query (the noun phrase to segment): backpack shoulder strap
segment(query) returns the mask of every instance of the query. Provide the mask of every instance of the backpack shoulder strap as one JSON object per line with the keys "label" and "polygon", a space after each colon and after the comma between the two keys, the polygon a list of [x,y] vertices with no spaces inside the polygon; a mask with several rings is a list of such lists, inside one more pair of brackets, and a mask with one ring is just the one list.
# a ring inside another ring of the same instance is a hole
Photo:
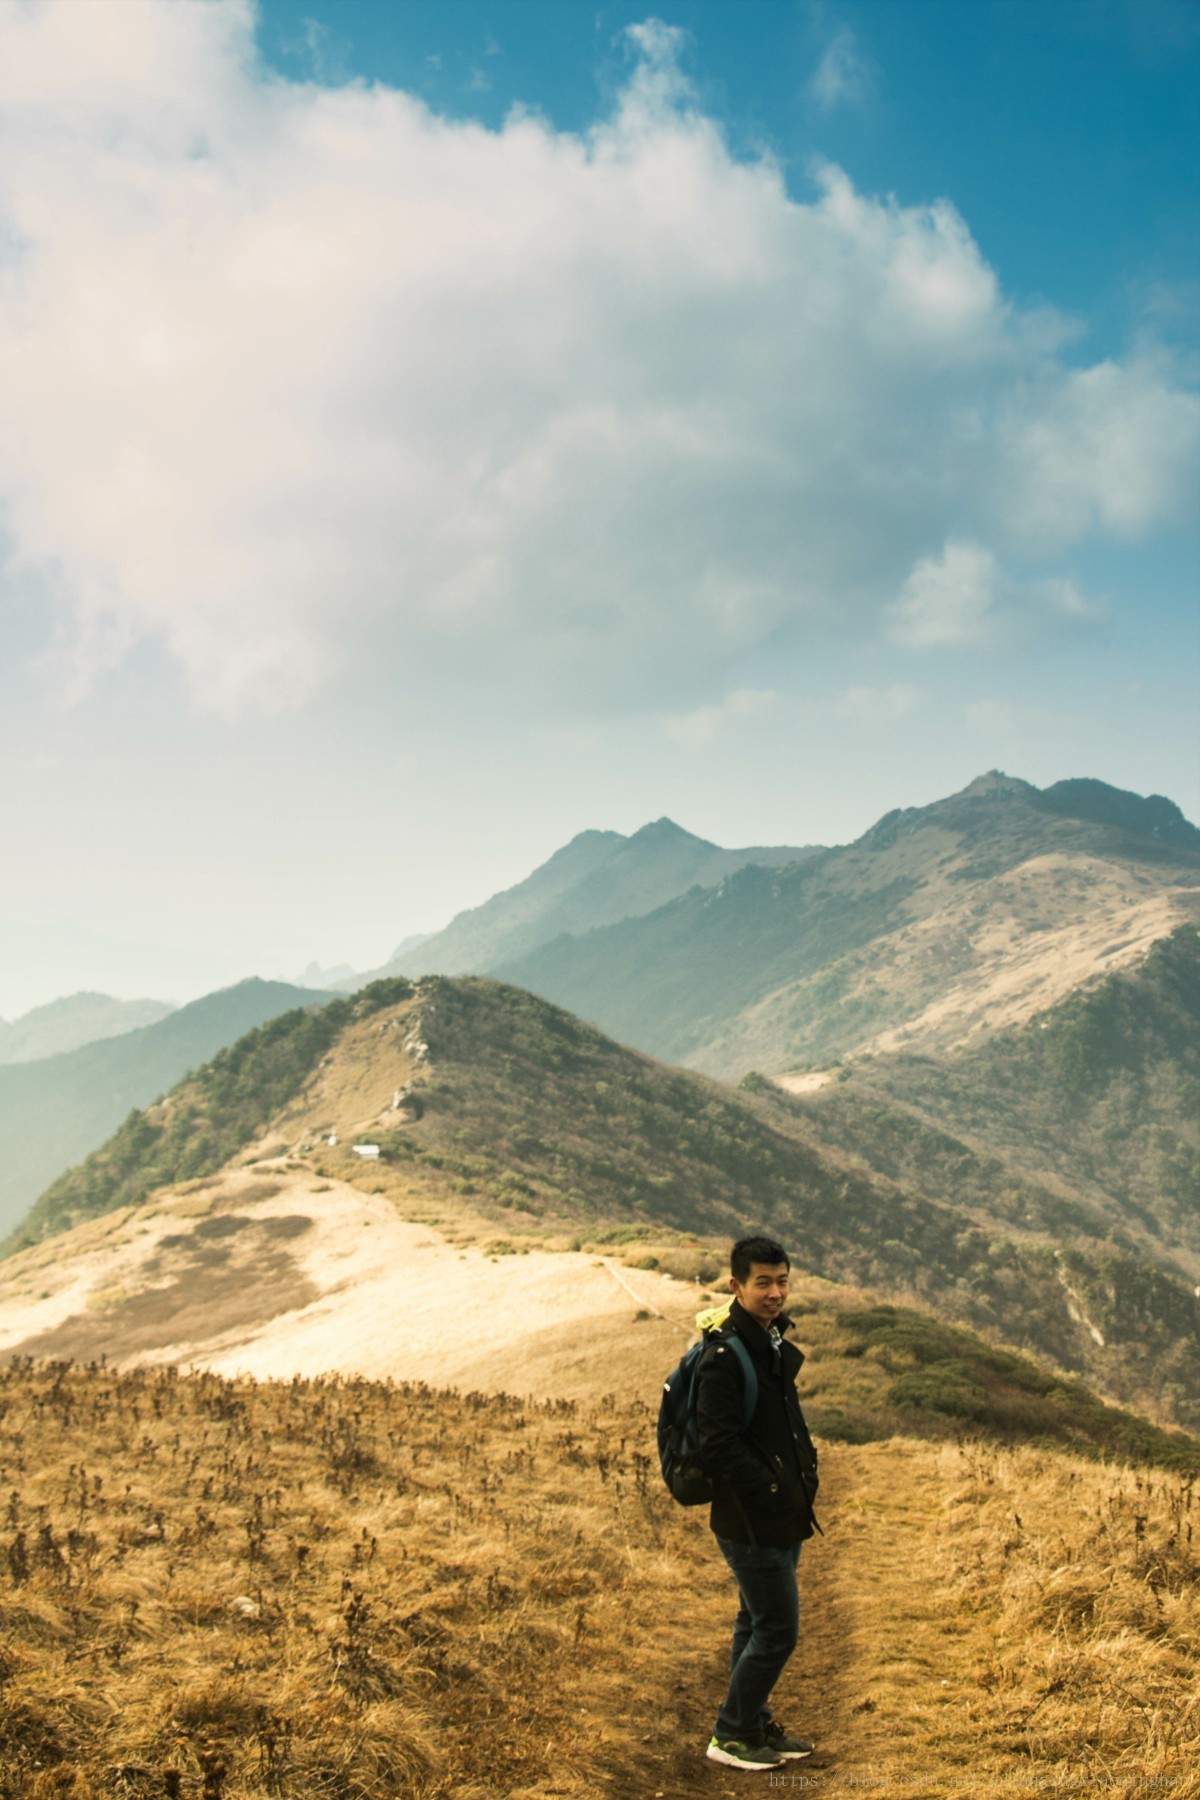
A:
{"label": "backpack shoulder strap", "polygon": [[747,1429],[751,1421],[757,1404],[758,1384],[757,1375],[749,1351],[735,1329],[730,1329],[724,1336],[727,1344],[734,1352],[741,1366],[743,1375],[743,1430]]}

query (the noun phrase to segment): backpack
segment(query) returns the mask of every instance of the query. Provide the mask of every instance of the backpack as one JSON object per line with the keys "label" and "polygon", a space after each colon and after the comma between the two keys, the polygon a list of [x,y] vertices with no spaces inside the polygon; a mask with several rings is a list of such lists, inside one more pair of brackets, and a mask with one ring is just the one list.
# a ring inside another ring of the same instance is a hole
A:
{"label": "backpack", "polygon": [[[716,1492],[713,1481],[700,1464],[697,1413],[699,1364],[710,1340],[704,1338],[687,1350],[664,1382],[657,1427],[658,1447],[663,1480],[677,1502],[686,1506],[710,1503]],[[742,1366],[744,1382],[743,1405],[743,1430],[748,1428],[757,1403],[758,1381],[748,1350],[734,1331],[724,1340]]]}

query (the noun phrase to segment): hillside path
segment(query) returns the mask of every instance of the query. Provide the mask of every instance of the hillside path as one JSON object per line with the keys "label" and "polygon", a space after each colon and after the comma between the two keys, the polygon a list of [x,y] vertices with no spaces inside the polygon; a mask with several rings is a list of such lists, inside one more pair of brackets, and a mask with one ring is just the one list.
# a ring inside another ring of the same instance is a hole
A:
{"label": "hillside path", "polygon": [[662,1613],[642,1637],[620,1696],[627,1725],[614,1730],[609,1710],[603,1793],[615,1800],[724,1800],[733,1795],[809,1793],[903,1795],[909,1800],[956,1794],[998,1800],[1037,1780],[1028,1759],[1012,1758],[1004,1775],[982,1775],[975,1759],[985,1743],[994,1769],[1005,1723],[971,1675],[990,1642],[984,1620],[955,1616],[940,1598],[935,1563],[944,1477],[935,1447],[901,1440],[862,1447],[830,1446],[824,1458],[820,1510],[826,1534],[805,1544],[801,1560],[802,1640],[775,1694],[775,1710],[784,1723],[816,1741],[815,1755],[776,1771],[743,1774],[707,1762],[704,1752],[727,1675],[728,1640],[737,1604],[732,1580],[702,1519],[681,1521],[687,1565],[676,1581],[664,1582]]}

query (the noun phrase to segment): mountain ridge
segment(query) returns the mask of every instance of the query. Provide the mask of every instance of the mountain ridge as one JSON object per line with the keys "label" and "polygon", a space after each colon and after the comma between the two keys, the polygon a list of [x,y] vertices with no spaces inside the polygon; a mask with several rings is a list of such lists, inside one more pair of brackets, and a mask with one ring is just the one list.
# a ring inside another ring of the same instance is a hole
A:
{"label": "mountain ridge", "polygon": [[904,1040],[941,1048],[1050,1004],[1120,956],[1131,961],[1180,922],[1200,916],[1200,833],[1169,802],[1132,796],[1096,783],[1057,783],[1048,803],[1034,786],[994,771],[940,802],[888,812],[851,845],[829,848],[792,867],[743,866],[711,889],[690,892],[639,918],[568,935],[492,970],[498,977],[541,993],[648,1053],[733,1080],[752,1067],[774,1072]]}
{"label": "mountain ridge", "polygon": [[567,932],[640,915],[695,886],[711,885],[733,869],[758,860],[776,866],[816,855],[815,848],[780,846],[727,850],[687,831],[664,815],[627,836],[612,831],[591,829],[578,833],[521,881],[474,908],[461,912],[440,932],[400,945],[385,965],[342,985],[350,989],[390,975],[418,976],[429,973],[452,975],[490,972],[499,961],[525,954]]}
{"label": "mountain ridge", "polygon": [[[142,1205],[171,1183],[185,1215],[193,1188],[248,1166],[364,1189],[392,1203],[409,1219],[471,1215],[513,1254],[521,1243],[588,1233],[624,1243],[726,1238],[760,1225],[793,1244],[806,1270],[824,1279],[873,1288],[1052,1360],[1119,1400],[1146,1408],[1163,1385],[1181,1425],[1200,1423],[1200,1307],[1184,1282],[1096,1235],[1086,1219],[1064,1220],[1056,1242],[1000,1219],[982,1220],[908,1180],[888,1180],[830,1144],[797,1111],[755,1094],[736,1094],[699,1075],[654,1064],[537,997],[485,978],[382,982],[319,1013],[292,1012],[250,1034],[148,1111],[131,1116],[108,1144],[44,1195],[29,1223],[33,1237]],[[96,1322],[97,1343],[120,1322]],[[373,1147],[369,1163],[355,1154],[355,1142]]]}

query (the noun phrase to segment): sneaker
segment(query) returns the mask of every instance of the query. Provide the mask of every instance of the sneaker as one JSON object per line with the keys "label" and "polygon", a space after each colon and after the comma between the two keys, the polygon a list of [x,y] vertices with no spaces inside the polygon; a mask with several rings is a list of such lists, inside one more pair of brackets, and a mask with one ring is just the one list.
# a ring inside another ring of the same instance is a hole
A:
{"label": "sneaker", "polygon": [[706,1754],[709,1759],[727,1766],[749,1770],[759,1770],[777,1768],[783,1763],[784,1757],[764,1743],[755,1745],[742,1740],[729,1739],[721,1740],[714,1735],[710,1741]]}
{"label": "sneaker", "polygon": [[778,1721],[771,1719],[766,1727],[762,1737],[763,1744],[771,1750],[782,1760],[800,1759],[811,1755],[814,1749],[814,1744],[808,1740],[791,1734]]}

